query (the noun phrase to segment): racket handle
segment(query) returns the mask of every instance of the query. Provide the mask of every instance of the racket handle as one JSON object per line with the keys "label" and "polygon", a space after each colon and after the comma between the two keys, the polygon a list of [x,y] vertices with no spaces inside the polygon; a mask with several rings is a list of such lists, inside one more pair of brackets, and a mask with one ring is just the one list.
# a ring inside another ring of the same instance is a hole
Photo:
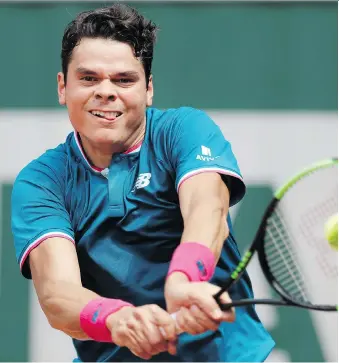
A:
{"label": "racket handle", "polygon": [[220,296],[224,293],[224,292],[229,290],[230,288],[237,280],[232,278],[233,277],[228,277],[220,287],[220,290],[215,294],[213,296],[216,301],[221,308]]}

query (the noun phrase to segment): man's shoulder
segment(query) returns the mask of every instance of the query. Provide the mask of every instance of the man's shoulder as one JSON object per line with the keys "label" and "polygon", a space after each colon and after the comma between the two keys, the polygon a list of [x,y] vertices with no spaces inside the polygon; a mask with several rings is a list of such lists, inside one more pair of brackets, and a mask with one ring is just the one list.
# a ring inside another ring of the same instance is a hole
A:
{"label": "man's shoulder", "polygon": [[149,122],[148,126],[150,135],[163,137],[170,138],[180,133],[182,128],[189,128],[192,123],[196,122],[200,123],[199,120],[204,120],[207,116],[203,111],[192,107],[184,106],[186,107],[172,108],[162,110],[154,108],[148,109],[147,114],[147,119]]}
{"label": "man's shoulder", "polygon": [[166,122],[167,123],[172,121],[173,122],[192,116],[198,115],[203,113],[203,111],[192,107],[186,106],[181,106],[183,107],[175,108],[170,108],[162,110],[161,109],[153,108],[149,108],[147,112],[148,112],[148,117],[153,121],[157,121],[154,124]]}
{"label": "man's shoulder", "polygon": [[185,106],[186,107],[172,108],[161,110],[154,108],[148,109],[147,119],[149,122],[148,127],[149,133],[149,137],[153,138],[153,140],[157,140],[162,143],[166,140],[174,140],[183,133],[191,133],[195,134],[207,129],[214,129],[216,126],[215,122],[202,110],[196,108]]}
{"label": "man's shoulder", "polygon": [[70,145],[73,135],[69,134],[65,142],[60,144],[55,148],[46,150],[45,152],[35,159],[30,162],[22,169],[16,179],[28,179],[43,178],[45,174],[49,178],[57,177],[55,178],[62,178],[65,172],[67,163],[70,158]]}

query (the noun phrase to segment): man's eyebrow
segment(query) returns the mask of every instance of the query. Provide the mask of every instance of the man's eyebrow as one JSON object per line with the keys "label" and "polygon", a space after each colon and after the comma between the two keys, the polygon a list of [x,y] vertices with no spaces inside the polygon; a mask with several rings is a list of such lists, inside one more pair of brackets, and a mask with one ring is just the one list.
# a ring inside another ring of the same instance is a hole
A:
{"label": "man's eyebrow", "polygon": [[[111,74],[110,77],[139,77],[139,73],[136,71],[123,71],[115,74]],[[76,73],[80,74],[89,75],[97,75],[99,74],[95,71],[88,69],[84,67],[79,67],[76,69]]]}
{"label": "man's eyebrow", "polygon": [[84,74],[89,75],[97,75],[97,72],[94,71],[86,68],[84,67],[79,67],[76,69],[76,73]]}
{"label": "man's eyebrow", "polygon": [[119,72],[115,75],[113,76],[124,77],[135,77],[139,76],[139,73],[136,71],[125,71],[123,72]]}

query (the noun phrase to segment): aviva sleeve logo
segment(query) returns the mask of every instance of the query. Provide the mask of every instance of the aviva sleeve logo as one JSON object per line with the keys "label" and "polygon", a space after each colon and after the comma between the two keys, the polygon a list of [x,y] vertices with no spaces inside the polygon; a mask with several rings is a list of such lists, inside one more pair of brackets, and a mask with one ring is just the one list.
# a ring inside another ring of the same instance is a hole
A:
{"label": "aviva sleeve logo", "polygon": [[211,152],[210,148],[207,147],[202,145],[201,148],[201,154],[206,156],[210,156],[211,158],[212,154],[211,156]]}
{"label": "aviva sleeve logo", "polygon": [[201,154],[198,154],[196,157],[197,160],[206,161],[212,161],[220,157],[221,156],[212,157],[212,154],[211,149],[203,145],[201,145]]}

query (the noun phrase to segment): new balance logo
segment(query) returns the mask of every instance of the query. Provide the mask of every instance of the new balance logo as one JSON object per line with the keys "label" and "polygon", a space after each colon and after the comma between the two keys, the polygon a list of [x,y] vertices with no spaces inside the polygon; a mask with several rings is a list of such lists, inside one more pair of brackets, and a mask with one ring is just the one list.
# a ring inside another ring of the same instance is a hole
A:
{"label": "new balance logo", "polygon": [[152,173],[140,173],[136,181],[135,185],[132,191],[133,192],[137,189],[143,188],[149,185],[150,184],[151,174]]}
{"label": "new balance logo", "polygon": [[211,149],[205,146],[201,145],[201,155],[197,155],[196,158],[197,160],[206,161],[212,161],[220,157],[221,156],[212,157]]}
{"label": "new balance logo", "polygon": [[207,156],[211,156],[211,152],[210,148],[206,147],[202,145],[201,147],[201,151],[202,155]]}

